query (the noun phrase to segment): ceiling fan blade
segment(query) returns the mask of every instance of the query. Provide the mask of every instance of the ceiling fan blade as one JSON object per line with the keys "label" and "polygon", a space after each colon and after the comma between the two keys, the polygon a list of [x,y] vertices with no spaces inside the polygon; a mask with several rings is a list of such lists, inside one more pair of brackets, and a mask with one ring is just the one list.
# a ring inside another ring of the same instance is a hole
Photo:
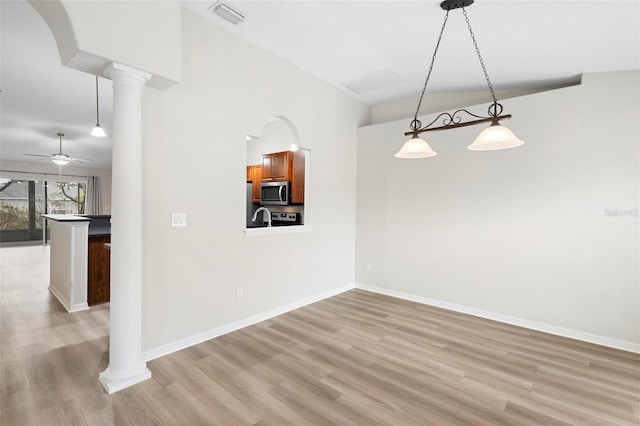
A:
{"label": "ceiling fan blade", "polygon": [[83,162],[93,162],[93,160],[92,159],[74,158],[69,158],[69,161],[74,162],[82,163]]}
{"label": "ceiling fan blade", "polygon": [[61,166],[69,162],[79,163],[88,162],[94,162],[90,159],[74,158],[62,152],[62,138],[65,134],[60,132],[56,134],[59,138],[59,152],[50,156],[35,154],[22,154],[28,156],[40,157],[40,159],[50,159],[55,163]]}
{"label": "ceiling fan blade", "polygon": [[23,153],[23,155],[28,156],[40,157],[45,158],[50,158],[52,157],[47,155],[31,154]]}
{"label": "ceiling fan blade", "polygon": [[[43,160],[52,160],[57,159],[53,156],[42,155],[36,154],[30,154],[24,153],[22,154],[26,156],[41,157],[38,159]],[[95,161],[91,159],[78,158],[69,157],[65,158],[70,162],[80,163],[87,162],[91,162]]]}

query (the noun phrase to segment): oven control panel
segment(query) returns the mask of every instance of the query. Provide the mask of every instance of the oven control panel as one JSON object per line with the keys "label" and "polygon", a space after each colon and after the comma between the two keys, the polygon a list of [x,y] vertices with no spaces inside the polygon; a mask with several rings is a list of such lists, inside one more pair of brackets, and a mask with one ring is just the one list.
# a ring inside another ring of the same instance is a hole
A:
{"label": "oven control panel", "polygon": [[293,213],[277,212],[273,212],[272,211],[271,216],[272,221],[291,222],[297,222],[299,217],[299,213]]}

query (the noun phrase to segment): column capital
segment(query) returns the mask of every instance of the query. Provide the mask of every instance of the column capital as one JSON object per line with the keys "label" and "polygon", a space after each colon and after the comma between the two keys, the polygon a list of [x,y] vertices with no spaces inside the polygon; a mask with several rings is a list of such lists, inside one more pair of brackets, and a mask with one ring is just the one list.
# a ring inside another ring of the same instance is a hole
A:
{"label": "column capital", "polygon": [[115,62],[111,62],[105,69],[103,74],[107,77],[112,79],[118,75],[126,76],[135,78],[140,81],[141,85],[145,84],[152,76],[152,74],[137,69],[126,65]]}

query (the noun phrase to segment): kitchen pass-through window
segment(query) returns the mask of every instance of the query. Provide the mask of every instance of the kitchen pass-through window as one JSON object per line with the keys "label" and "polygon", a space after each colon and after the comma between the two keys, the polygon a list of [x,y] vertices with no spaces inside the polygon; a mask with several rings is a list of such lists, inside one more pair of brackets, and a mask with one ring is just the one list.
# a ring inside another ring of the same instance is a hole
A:
{"label": "kitchen pass-through window", "polygon": [[271,232],[277,233],[278,229],[284,232],[295,230],[291,228],[285,230],[284,227],[302,227],[308,224],[308,209],[309,205],[308,182],[311,152],[300,145],[298,133],[292,122],[285,117],[279,116],[271,119],[264,125],[262,135],[247,135],[246,194],[246,229],[270,228]]}

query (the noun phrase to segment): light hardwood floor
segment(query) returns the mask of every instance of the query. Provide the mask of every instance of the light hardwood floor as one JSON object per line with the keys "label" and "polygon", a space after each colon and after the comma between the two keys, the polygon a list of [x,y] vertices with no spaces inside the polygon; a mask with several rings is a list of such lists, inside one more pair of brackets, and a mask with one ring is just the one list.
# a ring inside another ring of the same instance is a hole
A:
{"label": "light hardwood floor", "polygon": [[0,249],[1,308],[0,351],[1,380],[0,421],[1,425],[184,425],[207,424],[232,425],[347,425],[412,425],[423,424],[616,425],[639,424],[639,355],[567,339],[362,291],[349,292],[150,362],[153,378],[109,397],[97,382],[97,374],[107,366],[108,304],[68,315],[48,291],[48,247],[13,247]]}

